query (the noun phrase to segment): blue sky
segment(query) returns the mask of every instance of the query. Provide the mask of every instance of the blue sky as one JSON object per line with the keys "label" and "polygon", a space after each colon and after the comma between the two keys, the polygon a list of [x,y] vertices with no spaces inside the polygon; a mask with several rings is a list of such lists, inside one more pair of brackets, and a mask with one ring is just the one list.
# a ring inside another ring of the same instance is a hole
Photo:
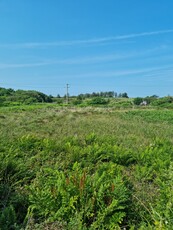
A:
{"label": "blue sky", "polygon": [[37,90],[49,94],[55,95],[59,94],[63,96],[65,93],[65,87],[67,83],[70,85],[69,93],[74,96],[81,93],[105,91],[127,92],[130,97],[143,96],[151,95],[155,94],[160,96],[173,95],[173,0],[167,0],[86,0],[0,0],[0,86],[3,87],[17,89],[28,89]]}

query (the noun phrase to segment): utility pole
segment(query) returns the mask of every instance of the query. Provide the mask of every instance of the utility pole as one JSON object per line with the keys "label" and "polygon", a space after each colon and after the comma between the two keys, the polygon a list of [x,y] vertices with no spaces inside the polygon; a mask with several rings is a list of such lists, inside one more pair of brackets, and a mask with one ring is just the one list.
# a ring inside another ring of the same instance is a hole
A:
{"label": "utility pole", "polygon": [[66,102],[68,105],[69,99],[69,94],[68,90],[69,88],[69,84],[66,84]]}

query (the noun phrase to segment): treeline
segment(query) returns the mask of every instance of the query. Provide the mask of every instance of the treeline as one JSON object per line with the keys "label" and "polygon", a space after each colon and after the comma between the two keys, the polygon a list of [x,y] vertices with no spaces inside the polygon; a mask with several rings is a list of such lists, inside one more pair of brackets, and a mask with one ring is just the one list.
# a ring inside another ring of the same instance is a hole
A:
{"label": "treeline", "polygon": [[[67,95],[65,95],[62,97],[58,94],[55,98],[51,95],[47,95],[41,92],[40,92],[33,90],[15,90],[11,88],[8,88],[8,89],[0,87],[0,105],[2,106],[15,105],[25,104],[44,103],[50,103],[54,102],[55,103],[62,104],[66,103]],[[75,105],[80,104],[84,101],[88,99],[92,99],[93,101],[87,103],[90,104],[108,104],[109,101],[105,99],[116,98],[128,98],[128,94],[126,92],[117,94],[119,93],[112,91],[107,91],[105,92],[95,92],[82,94],[76,95],[78,96],[68,95],[68,96],[70,104],[74,104]]]}
{"label": "treeline", "polygon": [[26,104],[45,103],[53,103],[61,105],[67,104],[74,105],[86,106],[95,105],[106,105],[118,107],[122,107],[143,106],[156,106],[160,107],[173,108],[173,97],[171,96],[160,97],[155,95],[144,97],[129,98],[126,92],[122,93],[118,93],[114,91],[96,92],[81,94],[75,96],[71,95],[64,95],[62,98],[59,94],[55,97],[33,90],[15,90],[10,88],[8,89],[4,88],[0,88],[0,106],[6,106]]}
{"label": "treeline", "polygon": [[47,102],[51,103],[53,100],[52,101],[52,96],[49,96],[41,92],[36,91],[32,90],[16,90],[9,88],[10,89],[0,88],[0,104],[3,105],[13,104],[17,103],[22,104],[31,104],[36,103]]}
{"label": "treeline", "polygon": [[128,94],[126,92],[122,93],[117,94],[119,93],[112,91],[107,91],[105,92],[96,92],[83,94],[79,94],[77,97],[77,98],[82,99],[97,97],[112,98],[128,98]]}

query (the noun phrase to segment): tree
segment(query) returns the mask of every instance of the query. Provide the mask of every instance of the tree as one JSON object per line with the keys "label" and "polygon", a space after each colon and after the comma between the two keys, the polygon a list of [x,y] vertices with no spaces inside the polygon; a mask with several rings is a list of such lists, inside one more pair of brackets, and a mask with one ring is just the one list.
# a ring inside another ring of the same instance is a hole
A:
{"label": "tree", "polygon": [[136,99],[135,97],[133,101],[135,105],[139,105],[143,102],[143,98],[139,97],[136,97]]}
{"label": "tree", "polygon": [[127,93],[125,92],[121,94],[121,97],[124,98],[129,98]]}

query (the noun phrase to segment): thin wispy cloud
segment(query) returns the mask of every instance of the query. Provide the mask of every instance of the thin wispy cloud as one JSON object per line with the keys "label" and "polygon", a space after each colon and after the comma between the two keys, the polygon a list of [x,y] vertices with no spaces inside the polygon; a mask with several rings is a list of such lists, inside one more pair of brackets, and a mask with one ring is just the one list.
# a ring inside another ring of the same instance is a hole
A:
{"label": "thin wispy cloud", "polygon": [[[120,70],[105,71],[99,72],[101,71],[96,72],[92,72],[81,74],[76,75],[75,73],[75,77],[80,78],[88,78],[93,77],[97,78],[104,77],[118,77],[133,76],[139,74],[139,78],[140,76],[144,76],[144,74],[152,74],[161,73],[163,74],[167,72],[168,71],[173,71],[173,67],[172,65],[168,66],[164,65],[166,66],[158,67],[144,68]],[[63,76],[65,77],[69,77],[73,78],[74,76],[74,75],[65,76],[67,75]]]}
{"label": "thin wispy cloud", "polygon": [[[121,54],[115,53],[103,55],[90,56],[78,57],[69,58],[61,59],[44,59],[41,61],[34,61],[34,63],[0,63],[0,69],[19,68],[32,68],[45,66],[54,65],[79,65],[83,64],[85,65],[89,64],[102,63],[106,62],[126,60],[134,58],[138,58],[146,56],[147,56],[148,59],[150,56],[151,55],[156,55],[156,53],[158,58],[158,52],[162,51],[163,49],[163,47],[161,45],[160,47],[156,47],[151,49],[146,50],[134,51],[126,53],[119,53]],[[170,59],[172,56],[171,54],[171,56]]]}
{"label": "thin wispy cloud", "polygon": [[21,64],[13,63],[0,63],[0,69],[4,69],[15,68],[22,68],[33,67],[37,67],[47,65],[48,63],[41,62],[39,63],[26,63],[22,64],[21,62]]}
{"label": "thin wispy cloud", "polygon": [[0,47],[3,48],[37,48],[56,47],[68,46],[85,45],[90,45],[88,44],[94,45],[116,41],[121,41],[129,39],[142,37],[153,36],[164,34],[173,33],[173,29],[168,29],[170,30],[163,30],[147,32],[135,33],[123,35],[111,36],[105,37],[95,38],[80,40],[68,40],[52,42],[30,42],[24,43],[6,44],[0,44]]}
{"label": "thin wispy cloud", "polygon": [[116,60],[120,60],[128,58],[132,58],[135,54],[127,54],[129,55],[124,54],[120,55],[116,54],[109,54],[111,55],[93,56],[81,57],[75,58],[71,58],[55,60],[54,59],[50,60],[45,60],[40,62],[28,63],[0,63],[0,69],[17,68],[31,68],[53,65],[76,65],[87,64],[91,64],[110,61]]}
{"label": "thin wispy cloud", "polygon": [[[167,72],[172,73],[173,71],[173,66],[171,65],[165,65],[161,67],[159,66],[160,67],[141,68],[122,70],[102,71],[103,72],[97,71],[99,72],[89,72],[84,74],[82,73],[74,76],[77,77],[100,77],[125,76],[139,74],[145,74],[145,76],[153,76],[163,74]],[[113,59],[117,58],[118,59],[130,57],[131,56],[118,56],[110,55],[108,56],[98,57],[88,58],[90,57],[82,59],[84,60],[76,59],[71,59],[55,61],[49,61],[34,63],[28,63],[18,64],[20,63],[15,64],[10,63],[8,64],[0,63],[0,69],[17,68],[21,68],[40,67],[55,64],[81,64],[82,62],[86,62],[90,60],[93,61],[102,61],[107,60],[113,58]],[[74,75],[70,75],[71,78]],[[133,56],[132,54],[131,57]]]}
{"label": "thin wispy cloud", "polygon": [[28,63],[0,63],[0,69],[6,69],[17,68],[15,69],[24,68],[31,68],[47,66],[56,65],[72,65],[85,64],[89,64],[101,62],[105,62],[114,60],[118,60],[129,57],[130,56],[121,55],[123,56],[117,55],[107,55],[105,56],[100,56],[75,58],[66,59],[52,60],[48,60],[40,62]]}

